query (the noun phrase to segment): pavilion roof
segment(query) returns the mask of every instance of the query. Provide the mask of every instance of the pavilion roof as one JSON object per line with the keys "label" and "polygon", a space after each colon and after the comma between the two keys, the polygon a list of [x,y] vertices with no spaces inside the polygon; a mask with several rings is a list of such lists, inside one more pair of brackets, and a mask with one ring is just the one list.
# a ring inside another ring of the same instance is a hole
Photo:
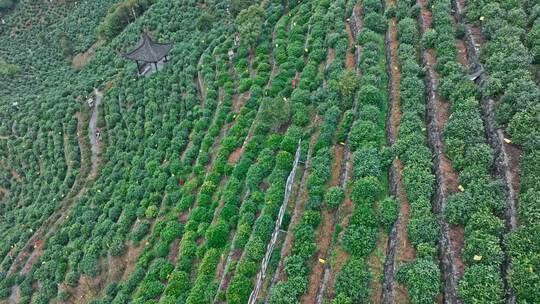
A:
{"label": "pavilion roof", "polygon": [[126,58],[139,61],[150,62],[157,62],[166,56],[172,47],[172,43],[160,43],[153,41],[151,37],[145,32],[141,34],[141,38],[138,44],[135,48],[124,55]]}

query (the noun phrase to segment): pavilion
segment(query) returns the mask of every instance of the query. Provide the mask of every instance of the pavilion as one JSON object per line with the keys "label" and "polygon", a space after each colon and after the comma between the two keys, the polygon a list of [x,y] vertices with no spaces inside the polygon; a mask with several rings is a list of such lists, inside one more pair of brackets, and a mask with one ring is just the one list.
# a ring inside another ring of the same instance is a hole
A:
{"label": "pavilion", "polygon": [[136,61],[137,65],[137,71],[139,76],[145,75],[148,70],[148,66],[151,70],[151,64],[153,64],[155,68],[155,71],[158,71],[158,63],[166,63],[168,60],[167,56],[169,52],[172,47],[172,43],[160,43],[156,42],[145,32],[141,33],[141,38],[138,44],[134,49],[123,55],[125,58],[130,59]]}

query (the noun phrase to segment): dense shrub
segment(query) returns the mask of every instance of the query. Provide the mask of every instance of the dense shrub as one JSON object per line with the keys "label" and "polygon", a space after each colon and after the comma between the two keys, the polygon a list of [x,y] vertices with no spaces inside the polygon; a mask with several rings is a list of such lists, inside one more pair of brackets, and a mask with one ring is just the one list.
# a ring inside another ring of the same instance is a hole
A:
{"label": "dense shrub", "polygon": [[440,287],[439,278],[439,268],[431,259],[427,258],[419,259],[403,264],[399,269],[396,276],[397,281],[406,286],[408,293],[408,298],[410,303],[432,303],[434,298],[439,292]]}

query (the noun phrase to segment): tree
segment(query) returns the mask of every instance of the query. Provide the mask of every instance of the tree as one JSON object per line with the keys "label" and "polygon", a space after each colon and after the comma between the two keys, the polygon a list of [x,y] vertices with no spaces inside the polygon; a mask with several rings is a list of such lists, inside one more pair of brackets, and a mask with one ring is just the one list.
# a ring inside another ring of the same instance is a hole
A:
{"label": "tree", "polygon": [[373,147],[377,147],[381,134],[380,129],[375,123],[368,121],[356,121],[353,125],[349,133],[349,138],[351,150],[355,151],[362,146]]}
{"label": "tree", "polygon": [[4,76],[9,77],[13,76],[17,74],[19,70],[19,67],[15,65],[7,63],[4,59],[0,58],[0,76]]}
{"label": "tree", "polygon": [[377,177],[381,176],[382,172],[382,167],[381,165],[382,161],[379,155],[378,149],[366,147],[362,147],[353,154],[353,161],[354,165],[353,170],[353,175],[356,180],[363,177],[372,176]]}
{"label": "tree", "polygon": [[352,201],[356,204],[366,204],[364,203],[370,204],[374,202],[383,191],[382,187],[378,179],[372,176],[367,176],[356,181],[353,185],[351,196]]}
{"label": "tree", "polygon": [[265,16],[265,13],[261,6],[257,5],[252,5],[247,8],[241,11],[236,18],[235,21],[236,26],[240,34],[241,42],[248,46],[253,47],[258,39],[262,32],[262,27]]}
{"label": "tree", "polygon": [[261,109],[258,115],[257,119],[264,124],[269,126],[272,128],[276,128],[287,122],[289,120],[291,111],[291,101],[285,98],[278,97],[273,99],[267,98],[263,99],[262,102]]}
{"label": "tree", "polygon": [[379,220],[381,224],[385,229],[388,234],[392,228],[392,227],[398,216],[399,210],[398,202],[396,198],[392,197],[388,197],[378,202]]}
{"label": "tree", "polygon": [[359,78],[356,72],[352,70],[347,69],[342,71],[339,81],[341,95],[346,97],[353,96],[356,92],[359,82]]}
{"label": "tree", "polygon": [[226,295],[227,297],[227,303],[237,304],[241,304],[246,303],[249,297],[252,287],[251,281],[249,278],[242,275],[235,275],[231,281],[230,285],[228,286]]}
{"label": "tree", "polygon": [[376,238],[376,229],[362,225],[349,225],[345,231],[343,238],[343,246],[346,251],[353,257],[362,258],[368,255],[372,251],[375,246]]}
{"label": "tree", "polygon": [[329,209],[336,210],[344,199],[344,195],[343,191],[340,187],[336,186],[330,188],[325,195],[325,202]]}
{"label": "tree", "polygon": [[219,222],[212,226],[211,225],[208,229],[205,236],[208,242],[209,247],[218,248],[224,245],[227,240],[227,235],[228,231],[226,222],[221,221],[217,221]]}
{"label": "tree", "polygon": [[464,303],[502,303],[504,298],[504,294],[502,281],[499,275],[498,267],[487,266],[483,265],[474,265],[465,269],[463,279],[459,281],[458,294],[459,298],[463,300]]}
{"label": "tree", "polygon": [[386,30],[386,21],[384,17],[380,14],[373,12],[369,12],[364,18],[364,24],[367,29],[371,30],[380,34],[384,34]]}
{"label": "tree", "polygon": [[253,2],[249,0],[231,0],[230,3],[230,10],[233,15],[236,15],[246,8]]}
{"label": "tree", "polygon": [[402,265],[398,270],[396,277],[397,281],[405,285],[408,292],[410,303],[428,304],[434,302],[440,288],[440,275],[438,266],[433,260],[426,258],[420,258]]}
{"label": "tree", "polygon": [[[338,275],[336,280],[335,287],[336,294],[343,295],[336,297],[342,299],[338,302],[339,304],[346,303],[363,303],[368,302],[368,296],[369,292],[368,285],[370,278],[370,274],[364,262],[360,259],[352,258],[343,267],[343,268]],[[350,302],[346,300],[344,296],[350,299]]]}
{"label": "tree", "polygon": [[214,21],[214,17],[211,15],[207,13],[203,13],[198,19],[197,22],[199,30],[204,32],[209,31],[212,27]]}
{"label": "tree", "polygon": [[6,10],[10,9],[15,6],[16,0],[0,0],[0,11]]}

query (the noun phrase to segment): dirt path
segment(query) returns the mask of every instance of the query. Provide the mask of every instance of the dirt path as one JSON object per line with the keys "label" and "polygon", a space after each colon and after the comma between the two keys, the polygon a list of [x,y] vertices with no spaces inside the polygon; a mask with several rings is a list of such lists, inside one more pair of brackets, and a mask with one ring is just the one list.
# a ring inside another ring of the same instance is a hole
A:
{"label": "dirt path", "polygon": [[[398,217],[393,226],[388,239],[386,254],[386,258],[383,272],[384,274],[382,286],[381,303],[385,304],[398,303],[408,303],[408,297],[406,289],[395,281],[396,267],[401,263],[410,261],[415,258],[415,248],[410,244],[407,234],[407,229],[409,218],[409,210],[410,206],[404,190],[401,179],[402,165],[400,159],[394,159],[388,173],[389,179],[389,194],[398,199],[399,205],[399,210]],[[396,19],[395,17],[388,20],[388,28],[385,39],[385,46],[387,62],[389,108],[386,126],[387,142],[391,147],[397,138],[401,116],[400,101],[400,83],[401,77],[398,60],[398,48],[396,24]],[[386,7],[395,4],[395,0],[386,0]]]}
{"label": "dirt path", "polygon": [[[442,129],[446,123],[450,114],[449,111],[449,105],[441,100],[436,93],[435,89],[438,76],[434,71],[435,59],[433,50],[422,49],[422,60],[423,66],[428,69],[424,79],[426,87],[426,104],[428,143],[434,157],[433,164],[436,177],[435,193],[432,199],[433,209],[436,215],[437,221],[441,231],[439,242],[439,256],[441,264],[441,271],[443,278],[443,297],[445,303],[460,303],[457,297],[457,287],[458,275],[463,273],[463,263],[460,256],[461,249],[456,247],[457,243],[455,239],[463,238],[462,232],[458,231],[455,227],[451,227],[445,220],[443,215],[448,195],[458,191],[457,174],[452,171],[452,167],[449,159],[445,156],[443,145],[441,138]],[[418,20],[421,37],[431,27],[431,13],[426,8],[425,0],[417,0],[421,8],[421,13]]]}
{"label": "dirt path", "polygon": [[20,290],[19,286],[16,285],[11,287],[11,293],[7,301],[8,304],[15,304],[20,303],[20,299],[21,295],[20,294]]}
{"label": "dirt path", "polygon": [[196,82],[198,91],[200,95],[201,103],[203,109],[205,105],[205,103],[204,102],[206,98],[206,90],[204,84],[204,80],[201,69],[199,67],[203,68],[204,67],[202,63],[203,61],[203,57],[206,52],[202,53],[197,64],[197,78]]}
{"label": "dirt path", "polygon": [[9,171],[14,179],[19,183],[23,182],[22,181],[22,179],[18,173],[13,169],[8,166],[2,161],[0,159],[0,165],[5,168],[5,170]]}
{"label": "dirt path", "polygon": [[8,196],[9,196],[9,192],[6,188],[0,187],[0,191],[2,194],[3,199],[4,201],[7,200]]}
{"label": "dirt path", "polygon": [[99,116],[99,107],[101,103],[103,94],[100,90],[94,89],[95,98],[93,107],[91,111],[88,130],[91,147],[92,156],[91,157],[91,169],[90,178],[94,178],[97,177],[97,171],[99,156],[101,149],[101,134],[98,135],[97,121]]}

